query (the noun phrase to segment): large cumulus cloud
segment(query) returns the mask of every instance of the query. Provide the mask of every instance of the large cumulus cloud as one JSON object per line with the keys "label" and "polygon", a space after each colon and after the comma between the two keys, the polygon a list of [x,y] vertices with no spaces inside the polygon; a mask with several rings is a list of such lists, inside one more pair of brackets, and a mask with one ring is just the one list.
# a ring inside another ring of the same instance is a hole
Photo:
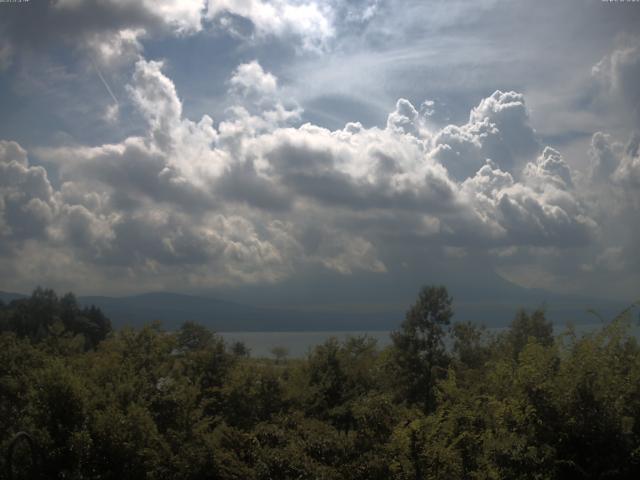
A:
{"label": "large cumulus cloud", "polygon": [[[557,150],[540,147],[521,93],[497,91],[472,109],[467,123],[434,129],[408,100],[400,99],[384,127],[367,128],[353,122],[336,131],[300,122],[300,107],[281,93],[277,79],[254,61],[238,66],[227,83],[235,103],[218,123],[205,114],[198,122],[185,117],[178,92],[159,61],[138,60],[126,91],[146,124],[146,134],[99,146],[68,146],[38,149],[38,157],[56,165],[59,187],[53,187],[43,167],[30,165],[26,153],[16,142],[1,142],[0,232],[3,236],[3,268],[24,276],[35,275],[33,268],[23,272],[8,257],[22,258],[35,246],[52,260],[58,258],[70,271],[95,271],[105,278],[127,279],[137,285],[212,285],[276,282],[308,268],[321,268],[344,276],[363,271],[382,276],[397,266],[393,262],[415,260],[424,255],[506,252],[520,248],[564,250],[588,245],[599,235],[597,218],[574,181],[575,174]],[[636,181],[637,150],[606,170],[612,181]]]}
{"label": "large cumulus cloud", "polygon": [[0,144],[0,210],[3,214],[0,218],[0,235],[4,241],[18,242],[46,237],[47,229],[53,218],[56,208],[53,189],[48,179],[46,170],[42,167],[30,166],[27,157],[26,151],[15,142],[2,140]]}
{"label": "large cumulus cloud", "polygon": [[[238,35],[249,34],[257,37],[292,34],[301,39],[303,47],[309,49],[321,49],[334,34],[332,22],[333,18],[333,10],[328,2],[279,0],[208,0],[205,18],[216,20],[220,24]],[[237,20],[242,19],[250,22],[252,28],[246,33],[242,23]]]}

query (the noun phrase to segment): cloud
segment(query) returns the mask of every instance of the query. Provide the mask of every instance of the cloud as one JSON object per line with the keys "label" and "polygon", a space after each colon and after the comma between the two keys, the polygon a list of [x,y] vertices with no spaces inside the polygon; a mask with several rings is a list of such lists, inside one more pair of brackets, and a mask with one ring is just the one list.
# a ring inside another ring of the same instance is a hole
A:
{"label": "cloud", "polygon": [[559,152],[551,147],[545,147],[541,155],[533,162],[527,164],[524,170],[524,176],[536,183],[543,189],[547,185],[552,185],[557,188],[563,190],[573,187],[572,175],[569,167]]}
{"label": "cloud", "polygon": [[564,248],[587,244],[597,229],[597,223],[588,215],[577,196],[563,180],[552,176],[556,183],[549,183],[549,171],[544,169],[553,151],[547,148],[535,163],[529,163],[525,169],[526,174],[523,182],[517,182],[511,174],[500,169],[490,161],[479,170],[475,176],[466,180],[463,184],[463,190],[479,217],[485,225],[491,226],[491,234],[497,244],[501,242],[509,246],[554,246]]}
{"label": "cloud", "polygon": [[640,206],[640,133],[633,133],[626,144],[613,140],[611,136],[602,132],[596,132],[592,138],[589,154],[591,158],[590,175],[590,187],[600,192],[607,191],[604,200],[608,205],[612,202],[620,208],[625,208],[629,206],[636,208]]}
{"label": "cloud", "polygon": [[129,85],[128,90],[132,100],[148,123],[155,141],[163,148],[169,148],[170,144],[175,138],[174,134],[179,127],[182,114],[182,104],[179,99],[173,83],[161,73],[162,62],[148,61],[137,61],[133,78],[133,86]]}
{"label": "cloud", "polygon": [[146,34],[146,29],[140,27],[136,28],[125,28],[120,30],[110,31],[100,34],[88,36],[85,44],[92,56],[100,65],[113,67],[122,64],[127,65],[134,61],[140,54],[143,50],[142,40]]}
{"label": "cloud", "polygon": [[[2,142],[2,165],[11,165],[20,180],[3,187],[3,230],[6,235],[37,241],[55,257],[78,263],[76,271],[97,270],[106,278],[114,274],[133,279],[139,287],[159,281],[199,287],[280,281],[313,267],[349,276],[362,271],[383,276],[396,269],[395,262],[425,255],[426,246],[450,257],[463,258],[468,248],[489,253],[494,249],[539,248],[562,250],[591,244],[600,230],[575,184],[573,173],[557,149],[540,149],[521,94],[496,92],[473,108],[467,123],[435,129],[408,100],[399,99],[384,128],[351,123],[334,131],[307,123],[298,126],[299,107],[284,107],[278,80],[255,61],[237,66],[226,85],[237,103],[216,126],[206,114],[197,122],[186,117],[174,82],[163,72],[163,62],[137,60],[127,91],[146,126],[146,134],[99,146],[67,146],[37,149],[38,157],[56,165],[61,187],[53,189],[43,167],[29,166],[26,152],[14,142]],[[609,176],[612,181],[636,167],[634,161],[619,159]]]}
{"label": "cloud", "polygon": [[350,274],[357,270],[362,270],[377,273],[384,273],[387,269],[383,262],[378,259],[375,247],[368,241],[362,237],[354,236],[346,236],[338,232],[328,232],[322,240],[318,248],[316,255],[322,264],[327,268],[344,275]]}
{"label": "cloud", "polygon": [[3,240],[3,246],[8,247],[29,239],[41,239],[47,237],[47,230],[55,214],[57,207],[54,197],[54,191],[49,181],[46,170],[42,167],[29,165],[26,151],[15,142],[0,140],[0,236]]}
{"label": "cloud", "polygon": [[259,40],[275,37],[291,40],[303,50],[319,51],[326,48],[328,42],[334,35],[332,7],[322,2],[289,0],[143,0],[134,2],[121,0],[59,0],[54,2],[46,1],[33,1],[19,8],[3,9],[3,16],[0,20],[0,31],[5,42],[0,49],[0,71],[8,67],[15,56],[31,52],[51,52],[51,47],[63,45],[85,53],[103,68],[115,68],[131,65],[143,52],[145,41],[153,38],[194,36],[206,30],[217,29],[232,35],[243,37],[243,25],[251,25],[250,39]]}
{"label": "cloud", "polygon": [[192,34],[202,29],[201,21],[204,0],[169,0],[130,2],[119,0],[96,1],[92,0],[60,0],[56,2],[35,1],[23,7],[12,9],[3,9],[6,15],[0,25],[5,37],[15,50],[45,50],[54,45],[66,44],[79,49],[88,49],[97,59],[107,63],[113,60],[117,62],[124,56],[129,57],[132,52],[137,54],[141,48],[139,40],[146,33],[164,33],[172,35],[181,35]]}
{"label": "cloud", "polygon": [[530,125],[529,114],[522,94],[513,91],[505,92],[498,90],[489,97],[482,100],[470,113],[469,124],[479,124],[486,122],[496,127],[500,135],[501,151],[494,151],[495,160],[503,167],[512,168],[520,162],[538,151],[539,145],[533,129]]}
{"label": "cloud", "polygon": [[640,188],[640,134],[635,134],[629,141],[618,167],[614,173],[613,176],[614,181],[626,187],[625,190],[638,192]]}
{"label": "cloud", "polygon": [[0,72],[7,69],[10,65],[12,60],[12,49],[11,45],[7,43],[0,46]]}
{"label": "cloud", "polygon": [[272,97],[276,94],[277,88],[277,81],[275,76],[263,70],[260,64],[255,60],[251,62],[239,65],[234,72],[229,82],[231,86],[231,93],[241,97],[250,98],[259,101],[266,97]]}
{"label": "cloud", "polygon": [[618,154],[620,153],[613,151],[621,146],[619,145],[611,145],[610,136],[601,132],[597,132],[592,136],[589,154],[591,158],[590,172],[589,172],[591,179],[595,181],[608,179],[616,169],[619,163]]}
{"label": "cloud", "polygon": [[635,116],[636,120],[640,120],[640,93],[637,87],[640,76],[640,37],[623,37],[618,46],[600,60],[592,69],[592,74],[603,83],[608,92],[618,100],[623,101]]}
{"label": "cloud", "polygon": [[[48,195],[56,199],[57,216],[50,219],[51,236],[48,247],[58,250],[71,246],[78,261],[91,264],[103,269],[119,268],[149,275],[171,269],[207,270],[207,283],[274,281],[290,270],[288,262],[272,242],[288,242],[288,235],[276,224],[260,223],[258,229],[251,220],[226,210],[214,188],[216,183],[227,170],[228,153],[214,148],[218,136],[207,115],[198,124],[182,117],[182,106],[173,83],[161,71],[162,63],[141,60],[137,63],[128,92],[148,126],[146,137],[130,137],[117,144],[107,144],[94,147],[64,147],[41,149],[40,154],[57,165],[63,182],[59,191]],[[3,143],[4,156],[26,169],[26,153],[16,143]],[[39,172],[45,169],[33,166]]]}
{"label": "cloud", "polygon": [[480,102],[470,113],[468,123],[461,125],[449,125],[435,133],[433,156],[445,166],[454,178],[461,180],[473,175],[484,163],[486,159],[490,159],[507,172],[517,172],[539,151],[540,146],[535,133],[530,124],[529,112],[526,108],[523,95],[513,91],[503,92],[498,90]]}
{"label": "cloud", "polygon": [[112,26],[119,24],[127,14],[131,16],[133,21],[143,18],[151,23],[157,22],[178,33],[186,33],[198,31],[202,28],[201,21],[202,12],[205,7],[205,0],[143,0],[133,5],[121,0],[110,0],[99,2],[88,0],[60,0],[51,5],[51,10],[62,15],[71,15],[87,19],[91,18],[96,11],[103,13],[107,17],[102,19],[94,18],[94,23]]}
{"label": "cloud", "polygon": [[[369,0],[200,0],[188,1],[59,0],[55,2],[31,1],[17,8],[4,8],[0,20],[0,71],[7,74],[7,101],[12,113],[0,137],[22,142],[2,142],[0,270],[5,278],[23,278],[28,288],[53,277],[61,285],[106,285],[113,289],[200,288],[314,278],[317,271],[369,285],[379,282],[413,282],[448,271],[457,261],[466,275],[494,268],[525,285],[563,289],[591,285],[591,292],[634,291],[640,267],[637,251],[639,198],[638,111],[638,10],[557,2],[538,9],[503,1],[404,2]],[[574,29],[563,28],[569,15]],[[544,58],[544,68],[530,69]]]}
{"label": "cloud", "polygon": [[325,47],[326,43],[334,34],[332,23],[332,10],[327,3],[311,1],[271,0],[209,0],[206,16],[209,20],[217,19],[222,26],[240,34],[242,28],[235,20],[239,18],[247,20],[251,23],[256,37],[293,35],[301,39],[303,48],[308,49],[321,49]]}
{"label": "cloud", "polygon": [[394,111],[390,113],[387,119],[387,129],[394,130],[399,133],[403,133],[410,134],[417,137],[421,136],[421,119],[419,113],[409,101],[405,99],[399,99],[396,103],[396,107]]}

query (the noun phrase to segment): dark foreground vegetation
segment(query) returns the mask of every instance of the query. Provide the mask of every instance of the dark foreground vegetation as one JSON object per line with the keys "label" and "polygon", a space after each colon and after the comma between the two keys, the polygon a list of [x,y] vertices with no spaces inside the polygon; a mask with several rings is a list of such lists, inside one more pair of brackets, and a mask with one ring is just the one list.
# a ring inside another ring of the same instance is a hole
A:
{"label": "dark foreground vegetation", "polygon": [[[166,333],[157,325],[111,332],[109,322],[98,309],[78,307],[72,294],[59,298],[51,291],[37,290],[30,299],[15,301],[0,308],[0,446],[4,452],[17,431],[27,431],[35,441],[44,478],[93,479],[547,479],[640,478],[640,347],[629,331],[629,318],[624,314],[596,331],[580,337],[570,330],[555,338],[543,312],[518,312],[509,328],[496,336],[471,323],[451,323],[452,301],[443,287],[424,288],[388,348],[380,351],[369,337],[353,338],[341,343],[332,339],[316,347],[306,359],[251,359],[241,344],[229,346],[202,326],[186,322],[178,332]],[[32,464],[26,449],[16,447],[14,462],[23,471]]]}

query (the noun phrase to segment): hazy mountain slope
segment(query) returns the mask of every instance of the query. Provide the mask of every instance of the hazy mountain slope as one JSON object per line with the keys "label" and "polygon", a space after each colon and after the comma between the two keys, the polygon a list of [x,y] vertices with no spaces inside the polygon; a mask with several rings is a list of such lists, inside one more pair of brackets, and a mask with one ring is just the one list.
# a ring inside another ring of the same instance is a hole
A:
{"label": "hazy mountain slope", "polygon": [[0,301],[5,302],[3,303],[8,303],[14,300],[26,297],[26,295],[18,293],[12,292],[8,292],[0,291]]}
{"label": "hazy mountain slope", "polygon": [[[217,331],[280,331],[361,330],[384,330],[395,329],[403,318],[407,306],[372,308],[367,310],[329,306],[322,308],[259,308],[210,298],[170,293],[155,293],[130,297],[80,297],[82,304],[96,304],[112,319],[115,327],[127,325],[136,326],[155,320],[161,321],[166,328],[173,329],[188,320],[199,322]],[[455,306],[455,321],[472,321],[492,326],[502,326],[508,324],[519,307],[532,308],[544,306],[550,319],[559,324],[564,324],[570,321],[577,323],[593,323],[599,320],[586,310],[593,307],[606,319],[610,318],[621,310],[626,305],[607,301],[597,301],[577,298],[545,296],[539,292],[532,292],[530,298],[506,299],[502,302],[480,301],[458,302]]]}
{"label": "hazy mountain slope", "polygon": [[[388,330],[397,328],[411,302],[401,303],[373,303],[315,304],[293,303],[289,306],[258,307],[209,297],[161,292],[122,297],[94,296],[78,297],[81,305],[97,305],[111,319],[115,328],[126,326],[140,326],[153,321],[160,321],[166,329],[174,329],[188,320],[204,324],[217,331],[316,331],[349,330]],[[605,319],[609,319],[626,307],[625,303],[574,296],[559,295],[539,290],[522,288],[509,284],[504,292],[487,291],[480,287],[474,291],[464,288],[454,288],[450,290],[454,297],[455,321],[472,321],[492,327],[507,325],[519,307],[529,309],[544,307],[553,323],[564,324],[570,321],[576,323],[598,323],[597,317],[586,311],[593,308]],[[6,303],[26,296],[20,293],[0,292],[0,300]]]}

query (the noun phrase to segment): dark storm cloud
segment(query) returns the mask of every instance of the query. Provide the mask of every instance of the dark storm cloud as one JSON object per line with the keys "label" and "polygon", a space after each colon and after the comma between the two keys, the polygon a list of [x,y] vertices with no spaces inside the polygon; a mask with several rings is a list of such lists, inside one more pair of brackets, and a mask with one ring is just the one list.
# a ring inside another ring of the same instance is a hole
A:
{"label": "dark storm cloud", "polygon": [[116,32],[122,29],[153,26],[160,26],[163,20],[144,2],[130,2],[90,0],[74,2],[70,1],[33,0],[21,5],[2,6],[2,17],[0,24],[6,36],[16,48],[46,48],[64,42],[77,42],[100,34]]}

